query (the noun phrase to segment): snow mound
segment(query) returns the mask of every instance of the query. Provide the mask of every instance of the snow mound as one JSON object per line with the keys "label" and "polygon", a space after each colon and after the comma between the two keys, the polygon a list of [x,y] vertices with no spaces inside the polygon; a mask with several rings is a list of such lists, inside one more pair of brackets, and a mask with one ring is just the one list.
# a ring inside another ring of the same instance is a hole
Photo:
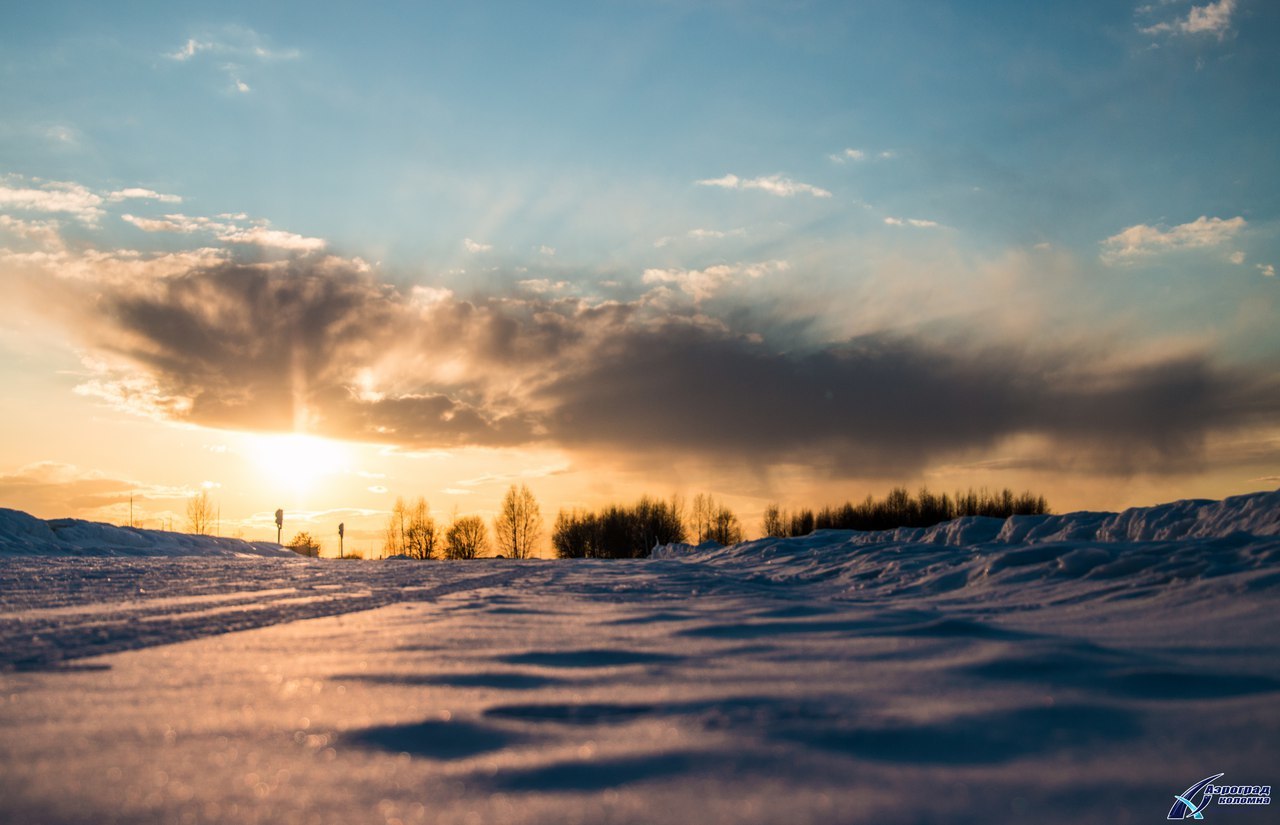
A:
{"label": "snow mound", "polygon": [[193,535],[112,525],[73,519],[42,520],[22,511],[0,508],[0,554],[17,555],[90,556],[256,556],[296,558],[296,554],[274,543],[245,541],[238,539]]}
{"label": "snow mound", "polygon": [[1203,582],[1230,577],[1238,587],[1260,591],[1280,587],[1280,490],[1233,497],[1219,501],[1189,500],[1115,513],[1082,512],[1056,516],[1017,516],[1006,519],[968,517],[925,528],[905,528],[873,532],[821,530],[799,538],[765,538],[716,550],[671,544],[653,549],[653,559],[708,564],[771,582],[804,582],[824,588],[833,596],[855,592],[865,595],[940,594],[1006,585],[1029,595],[1038,587],[1055,597],[1080,601],[1123,588],[1161,587],[1172,582]]}

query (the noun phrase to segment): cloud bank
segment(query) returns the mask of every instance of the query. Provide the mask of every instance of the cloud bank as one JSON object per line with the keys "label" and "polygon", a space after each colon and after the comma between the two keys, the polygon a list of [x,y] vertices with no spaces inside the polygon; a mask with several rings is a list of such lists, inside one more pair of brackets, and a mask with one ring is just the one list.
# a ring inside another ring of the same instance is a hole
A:
{"label": "cloud bank", "polygon": [[312,253],[262,263],[215,259],[148,273],[143,260],[127,279],[104,274],[89,283],[43,272],[23,281],[33,307],[59,307],[58,317],[91,358],[95,374],[79,391],[136,413],[219,428],[310,433],[425,450],[470,446],[555,445],[638,457],[669,453],[751,465],[804,462],[844,475],[903,475],[1022,436],[1040,439],[1044,467],[1081,466],[1104,472],[1183,470],[1201,459],[1209,435],[1273,421],[1280,409],[1277,381],[1240,373],[1196,353],[1123,365],[1091,352],[995,346],[962,339],[941,343],[913,335],[878,333],[837,341],[802,343],[760,312],[707,314],[700,302],[736,281],[787,271],[781,262],[645,272],[650,291],[628,301],[592,300],[524,289],[509,295],[462,297],[441,288],[387,286],[358,263]]}

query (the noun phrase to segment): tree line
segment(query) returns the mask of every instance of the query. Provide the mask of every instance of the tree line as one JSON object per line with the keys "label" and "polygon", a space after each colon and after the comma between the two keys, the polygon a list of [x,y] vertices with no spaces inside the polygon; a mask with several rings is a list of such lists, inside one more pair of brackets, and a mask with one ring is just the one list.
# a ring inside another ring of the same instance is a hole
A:
{"label": "tree line", "polygon": [[709,495],[699,494],[694,497],[690,516],[686,523],[684,499],[677,495],[666,501],[644,496],[631,505],[609,505],[598,510],[559,510],[552,535],[552,544],[558,558],[644,558],[655,545],[683,542],[692,537],[698,543],[709,540],[725,545],[743,540],[741,525],[736,515]]}
{"label": "tree line", "polygon": [[[419,497],[411,503],[397,497],[385,529],[383,551],[386,556],[401,556],[416,559],[442,558],[456,560],[475,559],[485,554],[491,544],[484,520],[478,515],[455,516],[448,526],[437,525],[424,498]],[[524,484],[510,488],[493,523],[494,543],[499,554],[511,558],[530,558],[541,534],[542,522],[539,506],[529,488]]]}
{"label": "tree line", "polygon": [[995,492],[971,489],[951,495],[934,493],[922,487],[914,498],[904,487],[895,487],[881,500],[868,495],[859,505],[847,501],[844,505],[823,507],[815,513],[812,509],[783,510],[776,502],[767,506],[762,521],[762,532],[769,537],[790,537],[803,536],[819,529],[839,529],[869,531],[894,529],[898,527],[926,527],[967,516],[983,516],[1005,518],[1014,515],[1036,515],[1049,513],[1050,509],[1044,496],[1026,492],[1015,494],[1008,488]]}
{"label": "tree line", "polygon": [[[644,558],[655,545],[683,542],[733,544],[745,539],[738,516],[711,495],[695,494],[689,507],[679,494],[666,500],[643,496],[631,505],[611,504],[596,510],[559,510],[550,539],[558,558]],[[861,503],[788,510],[773,502],[767,506],[760,526],[765,537],[800,537],[821,529],[874,531],[906,527],[925,527],[966,516],[1008,517],[1051,513],[1045,497],[1028,492],[975,490],[937,495],[923,486],[914,497],[901,485],[879,500],[869,495]],[[492,523],[492,541],[484,519],[477,515],[455,516],[447,526],[435,521],[423,496],[411,501],[397,498],[385,526],[383,555],[419,559],[475,559],[493,549],[497,556],[521,559],[533,556],[543,528],[540,508],[530,489],[524,484],[510,486]],[[206,491],[192,498],[187,512],[193,533],[206,533],[214,515]],[[320,543],[304,531],[286,546],[303,555],[318,556]]]}

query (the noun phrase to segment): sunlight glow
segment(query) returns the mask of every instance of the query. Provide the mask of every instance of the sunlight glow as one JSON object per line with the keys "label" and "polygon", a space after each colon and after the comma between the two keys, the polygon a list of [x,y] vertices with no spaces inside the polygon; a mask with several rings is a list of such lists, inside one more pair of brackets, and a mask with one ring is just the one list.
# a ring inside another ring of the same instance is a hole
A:
{"label": "sunlight glow", "polygon": [[350,451],[343,443],[318,437],[295,433],[280,435],[245,435],[244,452],[267,482],[278,488],[300,496],[313,491],[325,483],[327,478],[344,472],[350,463]]}

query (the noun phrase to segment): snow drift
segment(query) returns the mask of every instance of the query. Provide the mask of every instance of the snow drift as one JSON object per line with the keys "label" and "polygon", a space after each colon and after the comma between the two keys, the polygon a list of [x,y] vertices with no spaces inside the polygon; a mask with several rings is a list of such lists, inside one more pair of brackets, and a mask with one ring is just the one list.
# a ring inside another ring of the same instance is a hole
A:
{"label": "snow drift", "polygon": [[[1264,493],[1216,502],[1190,501],[1128,511],[1000,520],[964,519],[922,530],[822,533],[721,547],[666,547],[649,559],[316,565],[268,546],[0,514],[0,821],[52,823],[444,823],[710,825],[967,822],[998,824],[1164,821],[1177,792],[1216,772],[1232,783],[1274,783],[1280,774],[1280,612],[1280,493]],[[1249,823],[1275,820],[1271,809],[1218,811],[1216,798],[1205,819]],[[276,555],[245,563],[231,550]]]}
{"label": "snow drift", "polygon": [[238,539],[194,535],[113,525],[74,519],[41,520],[22,511],[0,508],[0,554],[76,556],[241,556],[296,557],[292,552],[274,543],[250,542]]}
{"label": "snow drift", "polygon": [[869,532],[822,530],[800,538],[765,538],[727,547],[668,545],[655,548],[650,558],[706,564],[773,582],[808,582],[828,597],[863,595],[941,594],[972,587],[1014,584],[1024,593],[1036,582],[1052,587],[1054,596],[1083,600],[1088,592],[1113,593],[1119,585],[1128,590],[1180,581],[1202,581],[1235,574],[1234,585],[1262,589],[1280,584],[1280,490],[1226,498],[1221,501],[1187,500],[1117,513],[1080,512],[1062,515],[1014,516],[1007,519],[968,517],[928,527]]}

